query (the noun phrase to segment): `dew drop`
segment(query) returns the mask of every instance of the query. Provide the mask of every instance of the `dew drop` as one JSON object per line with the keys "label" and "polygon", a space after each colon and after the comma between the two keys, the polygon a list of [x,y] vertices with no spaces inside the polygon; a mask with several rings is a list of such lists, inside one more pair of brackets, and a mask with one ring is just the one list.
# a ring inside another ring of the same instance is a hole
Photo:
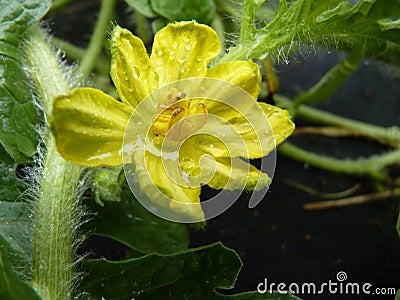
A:
{"label": "dew drop", "polygon": [[191,49],[191,45],[190,44],[186,44],[185,47],[185,48],[186,51],[190,51]]}
{"label": "dew drop", "polygon": [[197,62],[201,62],[202,60],[202,56],[197,56],[196,59]]}
{"label": "dew drop", "polygon": [[171,51],[169,57],[170,60],[174,60],[176,56],[175,57],[175,52],[173,51]]}
{"label": "dew drop", "polygon": [[158,56],[162,56],[163,55],[163,51],[162,50],[158,50],[157,53]]}
{"label": "dew drop", "polygon": [[178,58],[178,62],[181,63],[185,62],[186,58],[187,57],[181,56]]}
{"label": "dew drop", "polygon": [[182,74],[185,73],[185,68],[183,66],[180,71]]}
{"label": "dew drop", "polygon": [[185,34],[183,38],[184,42],[188,43],[189,41],[190,43],[190,38],[186,35]]}
{"label": "dew drop", "polygon": [[135,80],[139,79],[140,71],[138,68],[134,67],[133,70],[133,75],[134,79],[137,79]]}
{"label": "dew drop", "polygon": [[178,43],[175,41],[173,44],[173,48],[176,49],[178,48]]}

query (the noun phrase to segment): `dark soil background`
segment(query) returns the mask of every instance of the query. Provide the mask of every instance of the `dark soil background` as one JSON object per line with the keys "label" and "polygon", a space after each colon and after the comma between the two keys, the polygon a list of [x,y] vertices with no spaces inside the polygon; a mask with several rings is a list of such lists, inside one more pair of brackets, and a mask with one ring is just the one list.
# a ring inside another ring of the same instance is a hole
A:
{"label": "dark soil background", "polygon": [[[321,211],[305,211],[302,204],[321,199],[298,190],[287,184],[286,180],[296,181],[322,192],[338,192],[358,184],[362,184],[358,194],[373,192],[372,184],[366,179],[329,173],[294,161],[278,155],[275,177],[267,195],[263,201],[253,209],[248,208],[248,195],[244,194],[227,212],[209,221],[204,231],[191,232],[191,248],[221,240],[226,246],[237,250],[244,264],[233,292],[254,290],[266,277],[270,283],[312,282],[321,283],[330,280],[336,281],[336,274],[340,271],[347,272],[347,282],[370,283],[375,287],[389,287],[400,288],[400,239],[395,229],[396,221],[399,211],[399,199],[390,199],[367,204]],[[367,59],[359,69],[333,97],[319,107],[341,115],[383,126],[398,125],[400,121],[400,71]],[[292,60],[288,65],[281,65],[277,68],[280,81],[280,93],[289,96],[293,96],[311,86],[332,66],[344,57],[344,53],[328,53],[323,50],[316,50],[303,59]],[[59,11],[54,12],[47,17],[48,24],[53,34],[80,46],[86,46],[98,13],[99,1],[76,1]],[[332,139],[313,136],[296,136],[289,140],[303,147],[320,153],[340,157],[351,157],[366,156],[387,150],[382,146],[367,140],[351,138]],[[112,258],[125,250],[120,245],[102,238],[90,238],[86,246],[93,252]],[[325,294],[317,296],[304,295],[303,299],[394,299],[394,296],[360,295],[356,296],[330,295]],[[124,1],[118,1],[117,23],[134,31],[132,17]],[[203,189],[204,197],[213,191]],[[392,172],[399,173],[399,169]]]}

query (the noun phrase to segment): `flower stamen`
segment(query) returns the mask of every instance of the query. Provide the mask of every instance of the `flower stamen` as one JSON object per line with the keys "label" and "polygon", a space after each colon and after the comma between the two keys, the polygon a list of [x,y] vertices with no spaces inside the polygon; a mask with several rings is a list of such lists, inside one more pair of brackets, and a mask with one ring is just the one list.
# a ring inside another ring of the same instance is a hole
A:
{"label": "flower stamen", "polygon": [[[170,89],[172,90],[162,93],[157,99],[158,104],[157,107],[158,112],[154,117],[152,128],[152,130],[155,135],[164,137],[169,133],[169,137],[175,140],[182,140],[184,139],[199,129],[203,127],[207,120],[208,112],[206,107],[203,103],[199,103],[200,113],[195,113],[196,109],[191,112],[191,99],[186,99],[186,93],[179,91],[175,88]],[[169,132],[170,130],[175,124],[174,132]]]}

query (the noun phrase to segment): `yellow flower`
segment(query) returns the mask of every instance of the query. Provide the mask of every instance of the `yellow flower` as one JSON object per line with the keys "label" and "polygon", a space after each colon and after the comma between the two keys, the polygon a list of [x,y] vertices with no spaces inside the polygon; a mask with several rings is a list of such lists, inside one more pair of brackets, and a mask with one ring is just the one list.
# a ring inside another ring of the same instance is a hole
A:
{"label": "yellow flower", "polygon": [[[73,163],[89,167],[106,166],[115,166],[123,164],[122,153],[124,135],[129,119],[142,100],[158,89],[178,80],[195,77],[215,78],[228,82],[241,88],[250,94],[255,103],[259,93],[261,79],[258,66],[250,61],[236,61],[221,63],[209,68],[209,64],[219,55],[221,49],[217,35],[210,27],[192,22],[181,22],[168,25],[156,34],[151,54],[149,58],[142,41],[127,30],[116,26],[111,37],[111,52],[112,56],[111,75],[122,103],[98,90],[91,88],[78,88],[73,90],[70,95],[57,96],[54,100],[50,126],[59,152],[65,159]],[[200,172],[200,158],[205,154],[213,156],[215,173],[207,184],[214,189],[226,188],[235,189],[235,183],[242,184],[249,190],[266,186],[270,183],[269,176],[239,158],[253,159],[265,156],[292,133],[294,126],[289,117],[287,111],[262,103],[258,103],[269,122],[273,132],[265,132],[265,147],[260,147],[253,130],[242,131],[241,136],[245,144],[245,151],[231,151],[219,140],[203,134],[201,138],[186,138],[204,125],[209,114],[219,115],[240,131],[241,126],[247,121],[244,117],[221,104],[204,101],[193,101],[182,91],[173,88],[160,96],[160,101],[155,103],[151,131],[152,139],[159,145],[172,127],[189,116],[196,114],[203,117],[195,125],[187,123],[180,133],[173,138],[179,140],[185,140],[179,152],[179,162],[182,168],[187,174],[194,176]],[[204,217],[200,204],[200,187],[184,187],[173,182],[166,172],[160,157],[149,152],[145,152],[142,158],[133,158],[139,183],[152,201],[157,202],[157,195],[152,193],[150,186],[155,186],[171,200],[160,204],[192,216],[197,222]],[[230,161],[231,157],[247,167],[236,170]],[[177,203],[191,203],[185,209],[178,208]]]}

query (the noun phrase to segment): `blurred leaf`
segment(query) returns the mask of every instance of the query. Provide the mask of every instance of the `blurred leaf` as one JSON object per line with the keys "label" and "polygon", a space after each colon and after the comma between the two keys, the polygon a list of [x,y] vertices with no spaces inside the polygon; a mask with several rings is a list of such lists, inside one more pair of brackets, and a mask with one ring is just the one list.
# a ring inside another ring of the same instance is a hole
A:
{"label": "blurred leaf", "polygon": [[400,236],[400,213],[397,220],[397,224],[396,227],[398,235]]}
{"label": "blurred leaf", "polygon": [[156,18],[151,24],[152,30],[153,32],[157,32],[167,25],[169,21],[163,18]]}
{"label": "blurred leaf", "polygon": [[0,236],[0,299],[15,300],[40,300],[40,297],[36,293],[32,287],[27,284],[19,277],[16,274],[12,269],[9,263],[10,259],[9,257],[10,255],[9,248],[8,244],[3,237]]}
{"label": "blurred leaf", "polygon": [[151,4],[153,9],[157,13],[170,21],[174,21],[195,20],[201,23],[210,24],[213,20],[215,16],[216,10],[215,4],[213,0],[151,0]]}
{"label": "blurred leaf", "polygon": [[31,249],[31,244],[29,236],[29,233],[33,225],[30,215],[29,209],[27,207],[26,203],[18,202],[8,202],[0,201],[0,237],[2,240],[1,244],[2,248],[7,250],[7,257],[9,260],[8,264],[12,265],[15,269],[25,271],[27,264],[26,260],[30,257]]}
{"label": "blurred leaf", "polygon": [[150,0],[125,0],[128,4],[129,5],[135,9],[140,13],[147,17],[152,18],[159,16],[153,11],[153,10],[151,6]]}
{"label": "blurred leaf", "polygon": [[255,39],[255,43],[247,56],[262,58],[274,51],[281,52],[295,51],[305,44],[319,44],[329,47],[347,50],[355,45],[364,45],[367,55],[396,64],[400,66],[400,22],[398,18],[400,14],[400,0],[361,0],[355,5],[346,0],[299,0],[295,1],[280,1],[275,18],[264,28],[259,31]]}
{"label": "blurred leaf", "polygon": [[15,201],[26,188],[26,184],[21,180],[16,177],[15,172],[15,168],[18,167],[0,144],[0,200],[5,201]]}
{"label": "blurred leaf", "polygon": [[33,126],[39,122],[35,107],[32,101],[32,97],[23,65],[21,51],[19,47],[24,31],[34,24],[46,13],[50,6],[51,1],[29,0],[24,1],[14,0],[0,2],[0,108],[0,115],[2,123],[0,134],[0,142],[13,159],[17,162],[26,162],[31,156],[35,154],[38,136]]}
{"label": "blurred leaf", "polygon": [[121,195],[121,201],[117,202],[105,202],[103,207],[98,205],[93,201],[88,201],[87,205],[90,211],[96,213],[88,223],[84,225],[84,229],[96,235],[108,237],[114,239],[139,252],[145,254],[154,252],[161,253],[173,253],[187,248],[188,244],[188,235],[186,225],[167,221],[156,216],[145,209],[134,197],[129,189],[123,187]]}
{"label": "blurred leaf", "polygon": [[111,300],[124,299],[189,299],[193,300],[216,299],[299,299],[290,295],[246,293],[235,295],[222,295],[215,291],[216,288],[229,289],[233,287],[242,264],[240,259],[234,251],[225,247],[220,242],[210,245],[170,255],[164,255],[152,254],[138,258],[117,262],[113,262],[103,259],[86,261],[83,265],[87,275],[82,282],[82,286],[87,294],[87,299],[107,299]]}

